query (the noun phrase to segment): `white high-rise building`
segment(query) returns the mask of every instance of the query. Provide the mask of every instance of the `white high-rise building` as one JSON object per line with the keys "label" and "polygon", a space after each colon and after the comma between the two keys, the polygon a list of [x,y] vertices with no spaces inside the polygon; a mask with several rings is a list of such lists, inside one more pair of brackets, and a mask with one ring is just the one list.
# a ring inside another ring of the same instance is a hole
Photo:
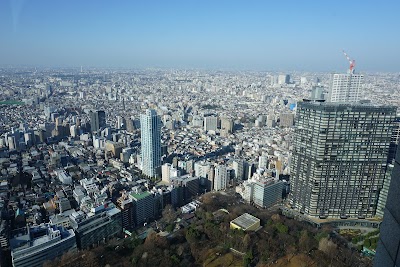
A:
{"label": "white high-rise building", "polygon": [[238,181],[242,181],[244,180],[244,176],[245,162],[244,160],[235,160],[233,163],[233,167],[235,175],[236,180]]}
{"label": "white high-rise building", "polygon": [[195,176],[203,178],[206,178],[208,173],[210,169],[210,165],[208,163],[202,162],[195,162],[194,165],[195,172]]}
{"label": "white high-rise building", "polygon": [[362,83],[363,85],[364,76],[360,74],[347,73],[345,74],[333,74],[331,78],[331,82],[330,87],[328,98],[328,102],[357,102],[360,100]]}
{"label": "white high-rise building", "polygon": [[226,167],[227,166],[220,165],[215,168],[214,186],[214,190],[217,191],[221,190],[226,189],[229,181],[228,171]]}
{"label": "white high-rise building", "polygon": [[162,165],[161,169],[162,175],[162,181],[169,183],[170,181],[170,174],[171,164],[169,163],[165,163],[167,164]]}
{"label": "white high-rise building", "polygon": [[148,109],[145,114],[140,114],[141,132],[141,160],[142,172],[146,175],[150,177],[154,177],[159,176],[160,169],[161,165],[161,121],[155,110]]}
{"label": "white high-rise building", "polygon": [[204,130],[207,131],[217,131],[218,127],[218,117],[210,116],[204,118]]}
{"label": "white high-rise building", "polygon": [[263,169],[264,169],[264,170],[268,168],[268,156],[264,154],[260,156],[259,159],[259,163],[258,168]]}
{"label": "white high-rise building", "polygon": [[290,80],[290,75],[286,74],[280,74],[278,77],[278,84],[281,85],[285,84],[289,84]]}

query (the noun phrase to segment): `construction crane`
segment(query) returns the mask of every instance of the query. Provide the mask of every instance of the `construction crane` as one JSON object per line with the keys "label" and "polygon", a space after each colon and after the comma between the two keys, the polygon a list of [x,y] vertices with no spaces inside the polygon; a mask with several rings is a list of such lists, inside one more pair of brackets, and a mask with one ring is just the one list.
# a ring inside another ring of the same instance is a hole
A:
{"label": "construction crane", "polygon": [[349,71],[350,73],[354,73],[355,62],[354,58],[352,61],[350,58],[344,50],[343,49],[343,53],[349,62],[350,66],[349,67]]}

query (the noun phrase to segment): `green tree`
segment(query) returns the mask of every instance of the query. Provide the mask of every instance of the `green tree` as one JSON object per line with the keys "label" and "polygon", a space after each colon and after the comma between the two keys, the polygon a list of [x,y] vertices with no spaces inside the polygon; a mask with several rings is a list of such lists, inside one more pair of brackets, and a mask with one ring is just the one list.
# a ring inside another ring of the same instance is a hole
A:
{"label": "green tree", "polygon": [[285,225],[279,222],[275,224],[275,226],[279,233],[288,233],[288,227]]}
{"label": "green tree", "polygon": [[244,267],[248,267],[250,263],[251,263],[253,259],[253,255],[252,251],[248,251],[250,252],[247,252],[243,258],[243,265]]}
{"label": "green tree", "polygon": [[195,240],[200,238],[201,234],[198,229],[194,228],[196,227],[192,225],[186,230],[186,235],[185,235],[187,240],[191,242],[195,241]]}

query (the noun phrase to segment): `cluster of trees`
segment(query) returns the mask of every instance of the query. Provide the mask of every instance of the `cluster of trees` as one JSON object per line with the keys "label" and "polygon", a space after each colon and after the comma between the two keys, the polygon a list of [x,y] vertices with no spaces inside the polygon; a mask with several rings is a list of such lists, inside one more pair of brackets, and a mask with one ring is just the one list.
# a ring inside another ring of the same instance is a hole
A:
{"label": "cluster of trees", "polygon": [[364,246],[370,249],[376,250],[378,241],[379,239],[379,234],[380,232],[378,228],[377,230],[367,233],[369,234],[364,235],[360,235],[355,237],[351,240],[353,244],[356,244],[361,242],[362,243],[358,245],[358,249],[361,250],[363,247]]}
{"label": "cluster of trees", "polygon": [[[336,244],[329,236],[331,229],[327,228],[319,230],[305,223],[286,218],[275,211],[262,210],[245,204],[239,204],[234,197],[217,194],[206,194],[202,200],[203,204],[184,228],[178,230],[174,230],[166,237],[153,232],[149,233],[146,239],[142,241],[134,237],[124,239],[120,245],[109,243],[105,246],[74,254],[71,259],[66,256],[51,263],[47,263],[46,267],[55,266],[96,266],[103,266],[107,264],[114,266],[202,266],[213,263],[216,267],[223,259],[226,266],[267,266],[276,260],[289,262],[300,255],[303,260],[303,266],[326,266],[337,267],[349,266],[353,267],[362,266],[372,266],[371,260],[367,258],[361,258],[358,252]],[[262,228],[256,232],[246,232],[235,229],[230,229],[230,221],[244,213],[245,211],[261,219]],[[176,213],[169,208],[163,214],[163,219],[170,230],[175,228]],[[73,262],[73,265],[64,265],[60,262]]]}

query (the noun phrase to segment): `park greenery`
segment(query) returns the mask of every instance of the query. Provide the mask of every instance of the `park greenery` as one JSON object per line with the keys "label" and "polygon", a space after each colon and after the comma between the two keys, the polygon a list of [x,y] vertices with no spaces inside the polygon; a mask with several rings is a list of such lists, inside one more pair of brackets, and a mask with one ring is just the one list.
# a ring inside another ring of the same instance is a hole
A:
{"label": "park greenery", "polygon": [[[359,252],[348,248],[330,236],[333,229],[326,227],[318,229],[304,222],[300,222],[281,215],[278,210],[271,210],[259,209],[247,204],[241,204],[235,197],[214,193],[209,193],[201,197],[202,204],[190,218],[186,219],[169,205],[157,225],[162,229],[148,232],[146,239],[142,240],[135,235],[119,240],[113,240],[86,251],[66,254],[62,258],[45,264],[46,267],[55,266],[169,266],[269,266],[298,266],[303,267],[320,266],[343,267],[372,266],[371,258],[361,257]],[[241,230],[230,228],[230,221],[246,212],[260,218],[262,228],[255,232],[245,232]]]}

